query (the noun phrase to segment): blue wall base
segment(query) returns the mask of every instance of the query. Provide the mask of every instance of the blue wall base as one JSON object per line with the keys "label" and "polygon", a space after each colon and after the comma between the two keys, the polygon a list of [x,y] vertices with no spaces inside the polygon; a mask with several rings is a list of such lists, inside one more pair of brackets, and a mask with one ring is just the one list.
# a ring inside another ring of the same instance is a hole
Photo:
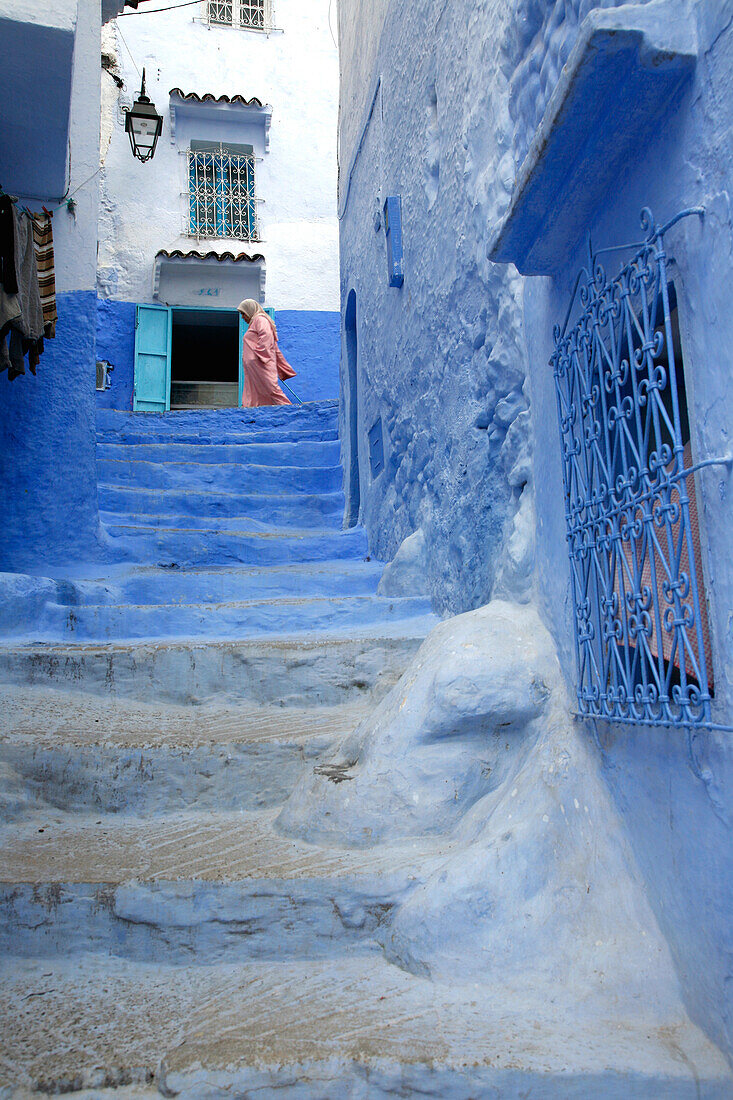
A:
{"label": "blue wall base", "polygon": [[101,360],[107,360],[113,367],[110,389],[97,394],[97,407],[125,410],[132,410],[134,377],[135,323],[136,304],[108,299],[97,299],[97,357]]}
{"label": "blue wall base", "polygon": [[0,472],[0,516],[2,520],[2,545],[0,551],[0,570],[37,572],[42,568],[95,557],[98,552],[97,533],[98,523],[95,440],[95,360],[96,292],[80,291],[57,296],[59,318],[55,338],[47,341],[35,378],[30,372],[10,382],[7,373],[0,374],[0,446],[3,454]]}
{"label": "blue wall base", "polygon": [[340,328],[340,312],[312,311],[287,311],[276,311],[279,344],[286,358],[297,372],[297,377],[292,380],[292,388],[304,402],[339,398]]}
{"label": "blue wall base", "polygon": [[[336,311],[276,310],[276,321],[281,350],[298,374],[292,381],[291,388],[303,402],[337,399],[339,392],[340,314]],[[99,299],[97,306],[97,358],[109,361],[114,367],[110,389],[97,395],[97,408],[132,410],[134,377],[135,323],[135,303],[116,301],[112,299]]]}

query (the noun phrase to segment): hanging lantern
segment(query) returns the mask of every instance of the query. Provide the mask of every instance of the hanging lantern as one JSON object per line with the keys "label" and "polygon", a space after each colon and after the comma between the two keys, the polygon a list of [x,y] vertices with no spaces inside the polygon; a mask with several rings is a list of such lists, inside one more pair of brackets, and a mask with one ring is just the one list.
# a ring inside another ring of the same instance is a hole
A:
{"label": "hanging lantern", "polygon": [[125,121],[125,130],[129,136],[133,155],[143,162],[152,159],[163,125],[163,118],[157,114],[155,107],[145,93],[145,72],[143,68],[141,91],[132,108],[127,110]]}

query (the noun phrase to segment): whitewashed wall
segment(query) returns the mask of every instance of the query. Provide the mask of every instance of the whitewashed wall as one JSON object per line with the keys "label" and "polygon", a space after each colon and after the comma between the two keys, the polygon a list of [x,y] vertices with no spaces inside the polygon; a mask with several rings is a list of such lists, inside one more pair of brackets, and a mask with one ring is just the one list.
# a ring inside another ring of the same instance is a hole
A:
{"label": "whitewashed wall", "polygon": [[[98,272],[100,295],[122,301],[146,302],[152,299],[152,267],[157,250],[197,247],[196,240],[183,235],[186,204],[185,140],[171,144],[169,90],[177,86],[186,92],[255,96],[273,108],[269,150],[257,164],[257,191],[264,201],[259,208],[262,242],[250,245],[230,240],[203,242],[206,250],[260,252],[266,256],[266,301],[280,310],[337,310],[339,301],[338,264],[338,224],[336,214],[336,139],[338,104],[338,54],[329,27],[329,0],[276,0],[274,33],[268,34],[205,25],[205,3],[156,14],[140,9],[140,14],[121,17],[104,30],[103,49],[115,55],[125,87],[120,93],[108,74],[103,74],[101,206]],[[132,101],[141,83],[135,65],[146,68],[148,93],[166,122],[154,160],[144,165],[132,157],[119,106]],[[331,15],[335,34],[335,9]]]}

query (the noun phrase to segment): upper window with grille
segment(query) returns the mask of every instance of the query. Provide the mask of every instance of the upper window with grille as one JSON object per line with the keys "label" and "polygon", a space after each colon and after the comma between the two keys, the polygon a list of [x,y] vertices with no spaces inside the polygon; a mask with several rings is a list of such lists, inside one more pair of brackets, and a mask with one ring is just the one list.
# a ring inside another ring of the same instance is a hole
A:
{"label": "upper window with grille", "polygon": [[192,141],[188,156],[189,207],[188,235],[200,238],[232,238],[243,241],[255,241],[259,239],[255,182],[255,157],[251,146]]}
{"label": "upper window with grille", "polygon": [[272,27],[272,9],[271,0],[207,0],[207,16],[210,23],[228,25],[256,31],[269,31]]}
{"label": "upper window with grille", "polygon": [[578,668],[578,704],[582,715],[630,723],[688,727],[710,724],[713,680],[710,639],[703,579],[697,498],[675,290],[667,270],[664,233],[677,219],[660,229],[646,210],[641,221],[648,234],[611,278],[604,269],[625,249],[604,249],[608,256],[589,255],[588,267],[580,274],[564,326],[556,326],[553,365],[562,450],[565,505]]}

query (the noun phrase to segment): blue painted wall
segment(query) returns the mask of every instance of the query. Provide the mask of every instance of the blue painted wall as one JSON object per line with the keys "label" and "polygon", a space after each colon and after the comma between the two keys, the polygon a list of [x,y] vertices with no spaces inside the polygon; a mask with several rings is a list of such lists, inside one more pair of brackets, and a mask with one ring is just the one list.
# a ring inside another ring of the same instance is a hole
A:
{"label": "blue painted wall", "polygon": [[292,380],[292,388],[303,401],[337,399],[339,392],[340,313],[327,311],[284,310],[275,312],[279,344],[286,358],[297,372],[297,377]]}
{"label": "blue painted wall", "polygon": [[[705,206],[705,217],[684,219],[666,235],[665,245],[677,294],[693,454],[696,462],[729,453],[733,410],[728,351],[733,340],[733,259],[730,248],[733,151],[723,137],[733,123],[729,83],[733,69],[732,4],[695,6],[693,24],[699,39],[699,52],[691,85],[656,116],[656,138],[637,145],[635,159],[587,223],[596,249],[640,238],[639,210],[648,205],[661,224],[686,207]],[[637,860],[647,879],[656,915],[670,945],[691,1013],[730,1054],[733,1046],[733,734],[716,731],[662,731],[597,724],[607,778],[623,818]],[[548,279],[528,279],[525,284],[525,328],[528,344],[535,447],[543,466],[536,466],[537,545],[541,610],[557,641],[566,678],[574,688],[573,629],[565,539],[559,442],[552,371],[548,368],[553,325],[564,317],[576,272],[586,259],[582,247]],[[733,642],[729,614],[733,603],[733,488],[727,469],[720,467],[702,471],[697,482],[706,588],[711,622],[715,683],[714,720],[730,726],[733,715]],[[604,258],[609,275],[618,270],[619,261],[611,254]]]}
{"label": "blue painted wall", "polygon": [[114,367],[111,377],[112,384],[109,390],[97,394],[97,407],[124,410],[132,410],[134,377],[135,321],[136,304],[99,298],[97,305],[97,358],[109,361]]}
{"label": "blue painted wall", "polygon": [[[341,426],[345,444],[350,440],[350,410],[356,403],[361,514],[377,556],[392,556],[405,536],[421,526],[429,549],[427,575],[437,606],[459,612],[500,594],[536,602],[553,635],[568,685],[574,691],[575,665],[557,419],[550,358],[553,324],[562,320],[582,252],[573,240],[552,277],[520,278],[512,267],[489,262],[492,235],[509,206],[517,173],[590,8],[624,8],[620,0],[597,5],[583,0],[514,1],[499,8],[488,0],[420,0],[406,8],[342,0],[339,11],[343,73],[340,216],[342,310],[353,291],[356,299],[357,393],[350,394],[344,343]],[[701,459],[730,452],[733,409],[729,350],[733,341],[733,275],[732,228],[733,150],[728,139],[733,123],[733,3],[729,0],[692,0],[691,4],[643,5],[661,37],[673,31],[675,20],[689,20],[689,39],[699,46],[689,89],[667,100],[619,168],[595,212],[577,230],[591,229],[596,248],[639,238],[639,209],[648,204],[661,222],[685,206],[705,205],[705,220],[689,219],[670,236],[697,456]],[[629,847],[646,880],[650,903],[672,951],[688,1011],[730,1056],[733,1047],[733,733],[585,727],[588,738],[599,737],[607,779]],[[729,473],[717,468],[700,477],[706,579],[712,618],[717,721],[733,725],[733,499]],[[402,195],[406,282],[401,289],[388,288],[384,231],[376,214],[376,195]],[[369,474],[367,433],[379,415],[385,430],[385,470],[374,479]],[[363,73],[364,41],[374,60],[370,73]]]}
{"label": "blue painted wall", "polygon": [[[339,391],[340,317],[337,311],[276,311],[279,342],[285,356],[297,372],[297,377],[291,381],[293,390],[304,402],[337,399]],[[111,389],[97,395],[97,407],[131,410],[134,381],[135,304],[108,299],[99,299],[97,310],[97,358],[109,360],[114,366]]]}
{"label": "blue painted wall", "polygon": [[41,572],[46,568],[89,559],[98,553],[95,436],[95,368],[96,292],[79,291],[58,295],[58,320],[55,339],[47,341],[35,378],[29,373],[10,382],[6,373],[0,375],[0,512],[2,531],[0,546],[0,570]]}

